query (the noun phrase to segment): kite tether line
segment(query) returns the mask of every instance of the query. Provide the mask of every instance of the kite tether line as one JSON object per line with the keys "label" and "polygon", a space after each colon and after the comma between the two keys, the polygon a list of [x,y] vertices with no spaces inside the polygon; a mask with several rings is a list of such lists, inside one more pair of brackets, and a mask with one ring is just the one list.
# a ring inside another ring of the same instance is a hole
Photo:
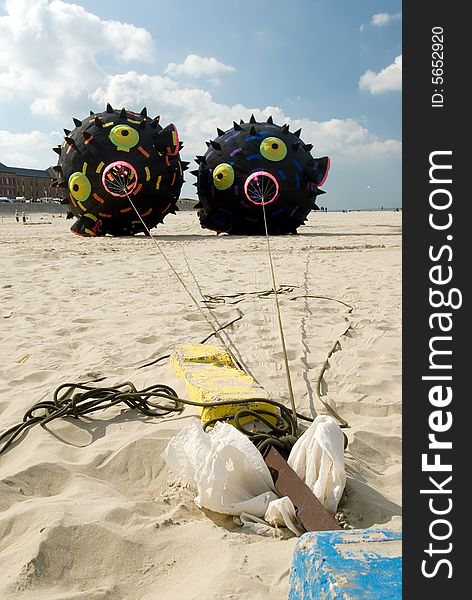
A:
{"label": "kite tether line", "polygon": [[[152,236],[150,231],[133,202],[128,192],[125,181],[117,174],[121,188],[127,197],[131,206],[138,217],[149,236],[180,283],[187,293],[198,310],[212,330],[214,335],[218,338],[229,355],[234,366],[239,369],[245,372],[255,379],[246,366],[243,366],[223,338],[220,332],[202,309],[199,303],[178,272],[172,264],[156,239]],[[288,360],[280,308],[278,297],[274,266],[273,263],[265,209],[265,198],[263,190],[258,190],[260,203],[262,207],[269,262],[275,301],[279,332],[284,360],[287,385],[293,418],[296,420],[297,414]],[[339,344],[338,339],[330,352],[327,358],[317,381],[317,395],[330,414],[336,418],[342,427],[347,427],[348,423],[341,417],[337,413],[332,407],[321,398],[320,390],[322,377],[326,368],[328,360],[331,355]],[[190,270],[195,280],[194,272]]]}
{"label": "kite tether line", "polygon": [[215,327],[214,323],[209,319],[207,314],[203,310],[199,303],[178,272],[172,264],[156,239],[151,235],[150,231],[133,202],[126,187],[126,182],[118,175],[122,190],[126,195],[132,207],[149,236],[152,240],[168,265],[191,299],[194,304],[207,323],[213,331],[214,335],[218,338],[229,355],[234,366],[240,370],[247,371],[240,363],[234,355],[234,354],[228,346],[220,333],[220,330]]}
{"label": "kite tether line", "polygon": [[290,372],[284,333],[279,302],[278,297],[274,266],[273,263],[269,236],[265,208],[265,199],[263,195],[261,200],[267,246],[268,256],[271,275],[276,309],[281,345],[284,359],[285,371],[289,396],[293,416],[296,418],[296,409],[294,396]]}

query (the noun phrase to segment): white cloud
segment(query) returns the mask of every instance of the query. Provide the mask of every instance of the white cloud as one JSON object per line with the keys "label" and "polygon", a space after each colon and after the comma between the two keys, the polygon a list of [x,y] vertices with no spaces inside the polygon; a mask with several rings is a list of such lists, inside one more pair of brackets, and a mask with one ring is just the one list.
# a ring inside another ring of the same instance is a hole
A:
{"label": "white cloud", "polygon": [[371,25],[379,27],[383,27],[393,20],[399,19],[401,16],[401,12],[394,15],[387,13],[378,13],[373,15],[371,21]]}
{"label": "white cloud", "polygon": [[169,63],[165,71],[166,74],[173,76],[177,76],[200,77],[205,76],[210,77],[220,73],[235,71],[235,68],[229,65],[224,64],[213,57],[208,58],[199,56],[195,54],[189,54],[181,64]]}
{"label": "white cloud", "polygon": [[400,55],[395,58],[394,62],[377,73],[370,70],[366,71],[361,77],[359,81],[359,87],[361,90],[368,91],[373,94],[379,94],[390,91],[400,91],[402,88],[402,55]]}
{"label": "white cloud", "polygon": [[378,13],[373,15],[368,25],[361,25],[360,30],[361,32],[365,30],[367,26],[380,27],[384,27],[389,23],[395,20],[401,19],[402,13],[400,12],[395,14],[383,13]]}
{"label": "white cloud", "polygon": [[36,130],[28,133],[11,133],[4,130],[0,130],[0,150],[1,162],[9,166],[44,169],[57,162],[57,155],[51,151],[52,146],[57,144],[61,138],[61,134],[57,132],[44,133]]}
{"label": "white cloud", "polygon": [[66,106],[69,114],[87,95],[86,90],[95,88],[106,75],[98,61],[98,55],[106,55],[120,61],[138,60],[145,61],[152,59],[154,48],[152,37],[145,29],[111,20],[102,20],[82,7],[57,0],[6,0],[5,5],[5,15],[0,18],[0,102],[22,99],[30,100],[32,112],[36,114],[62,117]]}

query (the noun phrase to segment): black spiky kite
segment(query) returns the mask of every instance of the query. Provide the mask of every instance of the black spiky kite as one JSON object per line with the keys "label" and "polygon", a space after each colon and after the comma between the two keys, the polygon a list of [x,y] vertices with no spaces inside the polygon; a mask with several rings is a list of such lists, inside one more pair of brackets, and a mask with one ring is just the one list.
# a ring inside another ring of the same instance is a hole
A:
{"label": "black spiky kite", "polygon": [[65,137],[62,144],[54,148],[59,157],[57,166],[53,167],[58,177],[53,185],[64,189],[63,203],[69,203],[71,213],[78,218],[71,228],[72,233],[83,236],[116,235],[133,235],[150,229],[163,222],[164,216],[179,209],[176,205],[183,182],[183,171],[187,169],[189,163],[180,160],[179,152],[182,147],[176,127],[172,124],[162,129],[158,118],[148,118],[146,107],[139,113],[124,109],[116,110],[108,103],[105,112],[95,114],[91,111],[89,116],[83,120],[73,119],[75,129],[71,131],[64,129]]}
{"label": "black spiky kite", "polygon": [[197,188],[199,201],[197,207],[201,226],[219,233],[224,232],[232,234],[265,234],[266,226],[269,234],[296,233],[299,226],[305,222],[309,212],[317,208],[316,197],[324,192],[320,188],[327,178],[330,162],[329,157],[313,158],[311,154],[312,145],[303,143],[300,138],[301,130],[290,132],[288,125],[281,126],[274,124],[271,116],[263,124],[251,116],[249,123],[233,123],[233,127],[224,132],[218,128],[218,137],[207,143],[208,149],[205,155],[196,158],[199,168],[191,173],[197,176]]}

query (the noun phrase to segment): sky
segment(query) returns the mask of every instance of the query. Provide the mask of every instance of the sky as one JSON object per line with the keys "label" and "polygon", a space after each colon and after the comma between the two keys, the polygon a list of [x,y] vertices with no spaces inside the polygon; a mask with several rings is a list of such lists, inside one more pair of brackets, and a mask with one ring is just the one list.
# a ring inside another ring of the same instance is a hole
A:
{"label": "sky", "polygon": [[[302,128],[301,140],[314,146],[311,155],[331,157],[331,167],[321,204],[332,210],[401,207],[401,85],[402,81],[401,0],[241,0],[231,3],[212,0],[134,0],[130,2],[103,0],[5,0],[0,5],[0,162],[12,166],[44,169],[58,162],[52,147],[62,142],[63,128],[74,129],[72,117],[82,118],[90,113],[104,111],[107,103],[139,112],[146,105],[149,116],[161,115],[161,126],[174,123],[184,144],[181,159],[191,161],[190,169],[196,169],[195,156],[206,152],[205,141],[216,137],[216,128],[229,129],[233,121],[248,120],[252,113],[259,122],[271,115],[278,125],[289,124],[291,129]],[[188,174],[180,197],[196,198],[195,177]]]}

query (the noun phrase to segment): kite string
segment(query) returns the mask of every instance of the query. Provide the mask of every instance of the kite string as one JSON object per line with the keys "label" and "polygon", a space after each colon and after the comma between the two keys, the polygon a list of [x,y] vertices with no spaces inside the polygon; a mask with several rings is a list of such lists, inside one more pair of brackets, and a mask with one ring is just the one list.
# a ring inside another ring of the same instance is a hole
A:
{"label": "kite string", "polygon": [[265,233],[267,244],[268,255],[271,275],[275,301],[280,337],[284,359],[285,369],[287,384],[292,411],[294,418],[296,418],[296,408],[290,372],[283,328],[280,307],[278,297],[276,280],[274,267],[273,263],[269,236],[266,215],[264,198],[262,196],[262,209],[264,221]]}
{"label": "kite string", "polygon": [[[249,370],[240,363],[226,343],[219,331],[204,312],[196,299],[168,258],[157,241],[152,235],[130,197],[124,181],[118,176],[123,190],[143,226],[170,268],[195,305],[198,310],[228,353],[235,367],[245,372],[252,377],[253,377]],[[272,256],[265,209],[265,203],[263,195],[262,198],[262,208],[270,269],[274,294],[280,336],[284,360],[287,383],[292,412],[295,421],[297,414],[288,360],[280,308],[278,297],[275,273]],[[340,418],[330,406],[330,411],[346,427],[347,422]],[[319,391],[324,368],[317,382],[317,390]],[[187,261],[188,268],[196,280],[196,278]],[[328,357],[332,354],[338,344],[335,344]],[[326,402],[322,401],[325,406]]]}
{"label": "kite string", "polygon": [[[189,262],[184,247],[183,249],[183,256],[190,274],[192,277],[197,288],[199,292],[203,302],[210,312],[215,320],[216,324],[218,325],[219,331],[223,331],[223,328],[217,317],[212,310],[212,308],[206,304],[208,297],[203,292],[194,272],[191,267]],[[248,366],[244,363],[236,345],[229,335],[227,331],[225,331],[225,335],[226,335],[229,341],[233,346],[239,355],[238,364],[242,365],[243,370],[254,379],[257,384],[261,385],[255,376],[251,371]],[[242,312],[241,315],[237,320],[242,317]],[[211,334],[209,337],[214,334]]]}
{"label": "kite string", "polygon": [[150,231],[134,204],[130,197],[124,181],[122,180],[120,175],[118,175],[123,191],[126,195],[133,209],[137,215],[148,234],[156,246],[158,250],[176,277],[191,299],[196,307],[212,330],[215,335],[220,341],[228,353],[234,366],[240,370],[246,371],[234,355],[234,354],[225,342],[220,332],[210,320],[201,307],[197,300],[169,259],[155,238],[152,236]]}

